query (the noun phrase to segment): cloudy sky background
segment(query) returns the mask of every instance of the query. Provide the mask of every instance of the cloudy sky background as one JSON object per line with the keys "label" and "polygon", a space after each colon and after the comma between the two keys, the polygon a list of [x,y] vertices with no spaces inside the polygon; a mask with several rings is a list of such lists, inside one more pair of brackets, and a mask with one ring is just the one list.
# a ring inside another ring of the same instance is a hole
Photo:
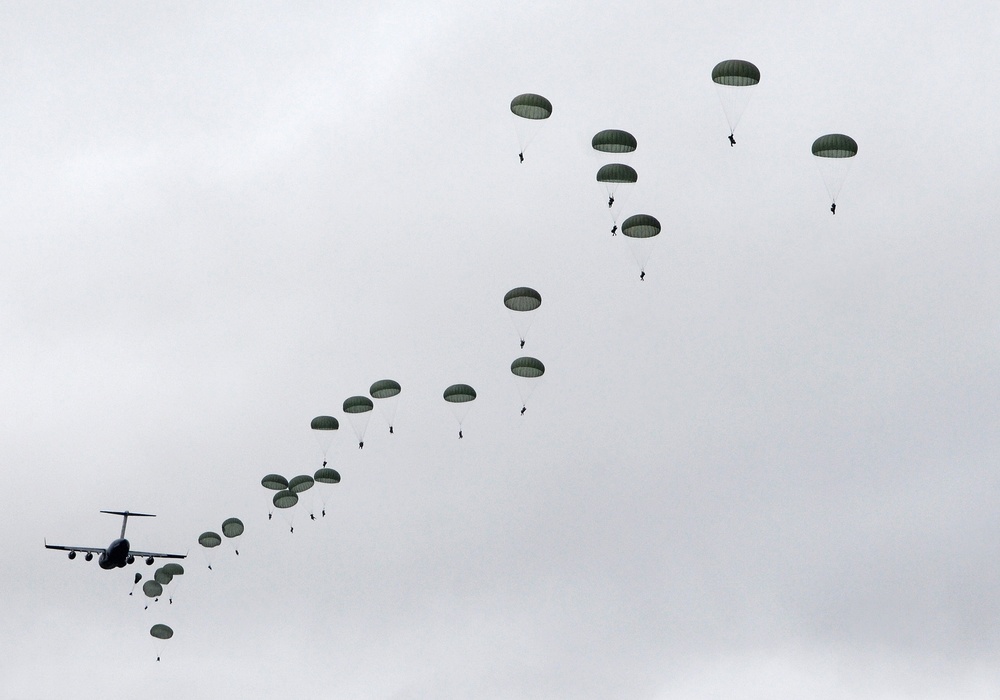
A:
{"label": "cloudy sky background", "polygon": [[[928,3],[705,2],[666,10],[647,3],[401,3],[259,3],[237,6],[7,3],[0,8],[0,322],[3,468],[8,486],[1,551],[3,684],[7,697],[107,697],[108,687],[152,697],[549,698],[995,698],[1000,692],[1000,565],[997,554],[1000,357],[995,117],[1000,93],[989,71],[1000,36],[1000,10],[988,2],[947,9]],[[121,525],[100,509],[150,511],[159,517],[128,524],[135,548],[191,552],[173,605],[127,596],[136,567],[114,573],[42,548],[48,542],[105,546]],[[608,127],[635,134],[638,182],[624,213],[651,213],[664,224],[641,282],[623,237],[612,237],[590,137]],[[295,508],[294,535],[259,483],[265,473],[313,473],[322,459],[308,421],[321,413],[343,419],[330,456],[344,481],[328,490],[327,518],[308,521],[308,498]],[[524,350],[547,364],[524,414],[508,364],[521,353],[502,296],[523,284],[544,296]],[[710,70],[723,58],[751,59],[763,73],[731,147]],[[394,436],[376,412],[361,452],[340,403],[385,376],[402,383]],[[808,146],[819,134],[850,133],[861,146],[834,215]],[[545,94],[555,106],[520,163],[509,99],[523,91]],[[234,514],[247,524],[238,556],[221,546],[209,571],[196,537]],[[480,391],[459,439],[441,390],[459,381]],[[147,631],[157,621],[172,625],[176,637],[158,646]]]}

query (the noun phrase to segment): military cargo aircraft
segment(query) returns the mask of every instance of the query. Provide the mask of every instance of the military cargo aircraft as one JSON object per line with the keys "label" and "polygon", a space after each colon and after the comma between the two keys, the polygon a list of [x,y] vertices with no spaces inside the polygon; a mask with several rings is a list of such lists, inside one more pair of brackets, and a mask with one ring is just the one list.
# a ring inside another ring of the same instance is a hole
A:
{"label": "military cargo aircraft", "polygon": [[97,553],[99,566],[103,569],[121,568],[133,563],[136,557],[145,558],[146,564],[151,565],[156,558],[182,559],[187,555],[131,550],[129,541],[124,538],[128,517],[156,517],[155,515],[125,511],[99,511],[103,513],[121,515],[123,519],[120,536],[105,548],[96,547],[49,545],[45,541],[45,547],[49,549],[68,551],[68,558],[72,560],[76,558],[77,553],[85,553],[85,560],[90,562]]}

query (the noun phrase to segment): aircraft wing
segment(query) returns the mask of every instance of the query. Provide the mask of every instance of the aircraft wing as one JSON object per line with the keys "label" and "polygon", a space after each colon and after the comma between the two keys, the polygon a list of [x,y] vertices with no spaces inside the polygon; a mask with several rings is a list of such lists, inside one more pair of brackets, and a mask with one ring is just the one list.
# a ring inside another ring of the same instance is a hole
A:
{"label": "aircraft wing", "polygon": [[80,547],[72,546],[50,545],[46,541],[45,547],[49,549],[61,550],[65,551],[88,552],[99,554],[104,553],[105,548],[101,547]]}
{"label": "aircraft wing", "polygon": [[129,554],[139,557],[168,558],[181,559],[186,558],[187,555],[174,554],[131,550]]}

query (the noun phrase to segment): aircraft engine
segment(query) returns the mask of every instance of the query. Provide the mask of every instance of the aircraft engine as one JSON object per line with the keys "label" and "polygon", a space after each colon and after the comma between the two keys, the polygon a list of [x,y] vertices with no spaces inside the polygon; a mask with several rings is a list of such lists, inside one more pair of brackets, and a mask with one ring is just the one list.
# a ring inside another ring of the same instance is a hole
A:
{"label": "aircraft engine", "polygon": [[106,570],[114,568],[114,564],[109,562],[107,556],[107,552],[102,552],[99,557],[98,562],[100,567]]}
{"label": "aircraft engine", "polygon": [[93,558],[93,552],[87,552],[85,555],[85,560],[90,562]]}
{"label": "aircraft engine", "polygon": [[154,562],[154,558],[152,557],[148,557],[145,559],[145,563],[148,565],[152,565]]}
{"label": "aircraft engine", "polygon": [[135,559],[133,555],[129,554],[126,558],[126,564],[130,564],[134,563]]}
{"label": "aircraft engine", "polygon": [[68,558],[71,560],[75,559],[77,554],[76,551],[70,551],[68,555]]}

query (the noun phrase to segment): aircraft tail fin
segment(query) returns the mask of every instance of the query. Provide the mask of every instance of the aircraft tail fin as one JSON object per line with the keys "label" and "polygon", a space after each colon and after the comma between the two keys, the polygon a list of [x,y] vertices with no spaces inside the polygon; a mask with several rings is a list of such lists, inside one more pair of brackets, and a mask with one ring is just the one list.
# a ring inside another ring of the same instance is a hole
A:
{"label": "aircraft tail fin", "polygon": [[101,513],[114,514],[123,516],[122,528],[121,529],[120,538],[124,539],[126,530],[127,522],[129,516],[140,517],[157,517],[152,514],[139,513],[127,511],[106,511],[102,510]]}

